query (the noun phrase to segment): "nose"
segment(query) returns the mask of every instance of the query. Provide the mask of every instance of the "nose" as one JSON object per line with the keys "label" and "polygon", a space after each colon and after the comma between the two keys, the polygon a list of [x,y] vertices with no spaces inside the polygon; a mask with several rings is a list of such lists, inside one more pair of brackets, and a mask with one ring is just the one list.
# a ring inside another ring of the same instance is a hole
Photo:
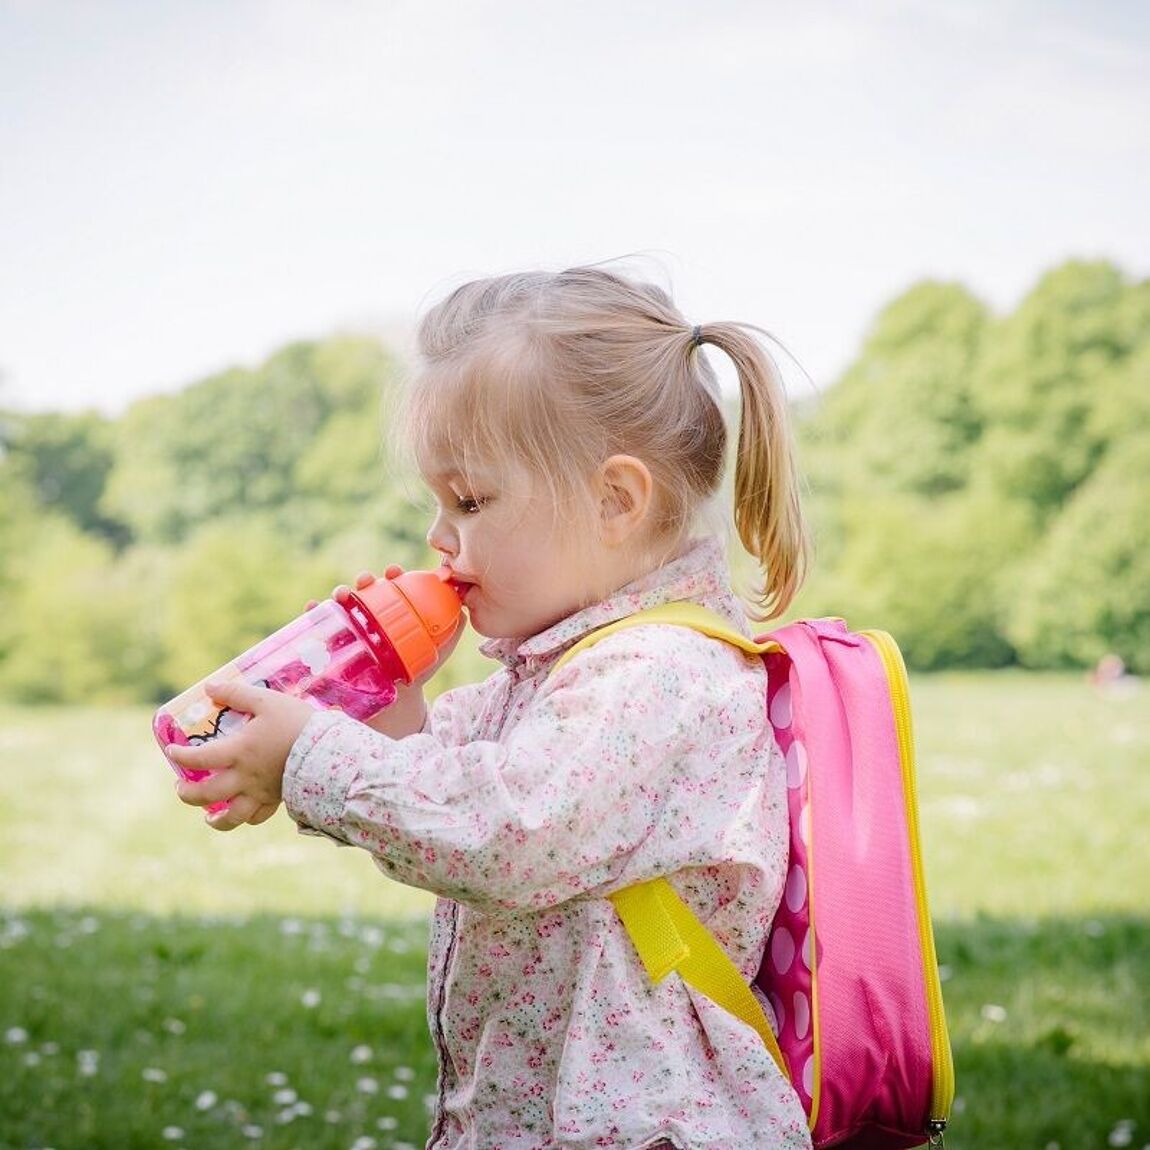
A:
{"label": "nose", "polygon": [[459,546],[457,533],[453,529],[440,509],[436,515],[427,533],[426,538],[428,545],[449,561],[458,555]]}

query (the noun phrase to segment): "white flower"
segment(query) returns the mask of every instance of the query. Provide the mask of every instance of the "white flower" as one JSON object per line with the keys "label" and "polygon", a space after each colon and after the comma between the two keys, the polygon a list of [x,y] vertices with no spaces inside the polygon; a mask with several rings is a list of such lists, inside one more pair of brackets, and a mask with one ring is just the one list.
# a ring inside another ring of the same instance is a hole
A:
{"label": "white flower", "polygon": [[1131,1145],[1136,1124],[1133,1120],[1123,1119],[1118,1122],[1108,1135],[1108,1144],[1113,1147],[1123,1148]]}
{"label": "white flower", "polygon": [[378,1129],[385,1131],[392,1131],[397,1129],[399,1124],[398,1119],[390,1115],[379,1118],[376,1124]]}
{"label": "white flower", "polygon": [[165,1140],[172,1141],[178,1141],[184,1139],[184,1130],[180,1127],[174,1125],[165,1127],[162,1132],[162,1136]]}
{"label": "white flower", "polygon": [[374,1094],[378,1093],[379,1087],[379,1083],[375,1078],[369,1077],[364,1077],[357,1080],[357,1090],[362,1093],[375,1095]]}
{"label": "white flower", "polygon": [[284,1088],[276,1091],[273,1097],[273,1101],[278,1105],[285,1106],[289,1106],[297,1101],[298,1095],[294,1089],[288,1088]]}
{"label": "white flower", "polygon": [[253,1140],[262,1139],[264,1131],[262,1127],[256,1124],[247,1124],[242,1127],[241,1130],[245,1137]]}
{"label": "white flower", "polygon": [[216,1104],[218,1100],[217,1094],[211,1090],[204,1090],[196,1097],[195,1104],[197,1110],[204,1112],[211,1110]]}
{"label": "white flower", "polygon": [[78,1073],[84,1077],[90,1077],[97,1074],[99,1066],[99,1052],[94,1050],[81,1050],[77,1052]]}
{"label": "white flower", "polygon": [[365,1135],[358,1138],[352,1145],[351,1150],[376,1150],[377,1142],[374,1138]]}
{"label": "white flower", "polygon": [[981,1017],[988,1022],[997,1023],[1001,1023],[1005,1021],[1007,1017],[1007,1011],[1003,1006],[991,1003],[983,1005],[981,1009]]}
{"label": "white flower", "polygon": [[282,1072],[276,1071],[268,1073],[265,1078],[265,1082],[269,1085],[274,1086],[283,1086],[287,1084],[288,1080],[287,1075]]}
{"label": "white flower", "polygon": [[142,1078],[146,1081],[154,1083],[165,1083],[168,1079],[168,1075],[163,1069],[155,1067],[149,1067],[144,1069],[141,1073]]}
{"label": "white flower", "polygon": [[388,1097],[395,1100],[400,1100],[408,1097],[408,1088],[401,1084],[394,1084],[388,1087],[387,1092]]}
{"label": "white flower", "polygon": [[322,996],[319,990],[313,988],[309,988],[303,992],[300,999],[301,1003],[304,1007],[309,1009],[314,1008],[319,1005],[322,1000]]}
{"label": "white flower", "polygon": [[183,1035],[186,1031],[186,1025],[182,1020],[175,1018],[168,1018],[162,1024],[165,1031],[176,1036]]}
{"label": "white flower", "polygon": [[415,1072],[412,1068],[405,1066],[398,1066],[394,1072],[394,1077],[400,1081],[409,1082],[414,1080],[416,1076]]}
{"label": "white flower", "polygon": [[371,1047],[364,1044],[360,1044],[353,1048],[350,1055],[350,1059],[353,1064],[360,1065],[371,1061],[373,1057],[373,1052]]}

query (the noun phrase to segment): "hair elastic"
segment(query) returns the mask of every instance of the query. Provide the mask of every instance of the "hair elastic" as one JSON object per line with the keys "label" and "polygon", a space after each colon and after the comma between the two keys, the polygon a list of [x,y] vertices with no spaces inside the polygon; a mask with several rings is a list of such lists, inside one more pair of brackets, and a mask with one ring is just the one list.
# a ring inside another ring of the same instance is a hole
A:
{"label": "hair elastic", "polygon": [[692,348],[695,349],[699,347],[703,342],[701,330],[701,325],[695,325],[692,332]]}

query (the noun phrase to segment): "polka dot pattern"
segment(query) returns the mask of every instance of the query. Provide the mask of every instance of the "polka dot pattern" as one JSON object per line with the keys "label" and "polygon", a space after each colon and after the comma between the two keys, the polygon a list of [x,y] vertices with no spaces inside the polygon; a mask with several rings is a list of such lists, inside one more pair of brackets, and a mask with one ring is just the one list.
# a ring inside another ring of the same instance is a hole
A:
{"label": "polka dot pattern", "polygon": [[773,923],[764,963],[757,981],[767,995],[776,1016],[780,1047],[795,1079],[795,1086],[807,1114],[812,1109],[815,1086],[817,1020],[812,1017],[813,983],[818,954],[810,913],[811,891],[809,877],[810,816],[807,753],[793,709],[790,660],[784,653],[776,653],[766,656],[768,675],[768,715],[786,764],[787,794],[791,829],[789,866],[783,897]]}

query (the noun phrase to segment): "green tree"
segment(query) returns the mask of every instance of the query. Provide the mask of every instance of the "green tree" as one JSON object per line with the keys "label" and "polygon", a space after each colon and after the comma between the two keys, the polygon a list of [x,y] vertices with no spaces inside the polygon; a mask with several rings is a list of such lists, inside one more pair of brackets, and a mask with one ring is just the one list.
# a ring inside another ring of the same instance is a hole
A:
{"label": "green tree", "polygon": [[971,394],[971,377],[988,322],[986,307],[960,285],[927,281],[913,287],[884,308],[876,320],[857,359],[818,406],[814,418],[803,422],[803,443],[815,488],[841,497],[861,485],[874,490],[938,496],[962,487],[968,480],[971,445],[980,435],[982,421]]}
{"label": "green tree", "polygon": [[23,484],[39,508],[64,514],[83,531],[102,537],[120,547],[128,540],[124,525],[102,514],[100,504],[107,476],[113,463],[111,421],[93,412],[76,415],[54,412],[8,415],[3,436],[5,454],[1,465]]}
{"label": "green tree", "polygon": [[[107,512],[127,522],[142,540],[174,543],[202,524],[248,511],[259,512],[286,507],[299,497],[301,477],[307,491],[339,473],[335,451],[324,449],[325,427],[332,418],[352,419],[357,435],[337,437],[343,444],[345,469],[355,480],[341,476],[331,508],[336,527],[342,525],[339,496],[362,496],[379,477],[378,450],[371,459],[366,444],[378,435],[380,392],[393,367],[385,352],[375,341],[346,336],[322,344],[298,343],[281,350],[255,370],[235,369],[200,382],[175,395],[150,398],[133,405],[119,425],[115,462],[104,503]],[[321,528],[312,516],[311,530]]]}
{"label": "green tree", "polygon": [[1107,652],[1121,656],[1129,668],[1143,674],[1150,673],[1150,425],[1109,449],[1106,459],[1076,491],[1069,504],[1032,556],[1021,579],[1008,629],[1025,664],[1037,667],[1078,667],[1092,665]]}
{"label": "green tree", "polygon": [[1107,437],[1115,431],[1113,419],[1099,419],[1098,411],[1115,407],[1108,393],[1120,377],[1119,367],[1140,346],[1150,342],[1150,284],[1131,285],[1112,263],[1070,261],[1046,274],[1015,311],[996,325],[974,379],[974,389],[986,429],[974,462],[990,476],[1005,498],[1021,500],[1035,507],[1044,522],[1056,516],[1074,489],[1088,477],[1107,449]]}
{"label": "green tree", "polygon": [[6,599],[4,657],[0,664],[0,691],[14,699],[29,702],[123,702],[146,697],[157,681],[160,647],[154,625],[155,603],[148,599],[156,585],[142,578],[138,565],[118,560],[109,542],[84,532],[60,514],[41,517],[9,568],[10,583]]}
{"label": "green tree", "polygon": [[[1109,263],[1069,262],[1045,275],[1014,313],[996,321],[959,287],[927,283],[908,290],[881,313],[855,364],[802,422],[802,437],[820,553],[801,609],[845,615],[891,628],[914,666],[999,665],[1018,654],[1033,666],[1089,663],[1102,650],[1128,651],[1150,597],[1150,581],[1123,541],[1141,538],[1139,524],[1150,520],[1150,499],[1138,478],[1138,454],[1124,445],[1150,422],[1150,282],[1131,283]],[[1090,512],[1108,519],[1092,527],[1098,541],[1086,565],[1096,576],[1077,581],[1072,611],[1058,593],[1076,550],[1086,553]]]}
{"label": "green tree", "polygon": [[819,553],[812,578],[793,607],[796,615],[843,615],[854,628],[879,627],[894,633],[910,666],[924,671],[956,666],[1001,666],[1013,660],[1013,650],[1002,629],[1002,603],[1018,558],[1020,541],[1032,538],[1033,528],[1021,508],[1007,514],[990,492],[983,488],[932,500],[920,495],[891,493],[849,497],[840,508],[842,526],[834,566],[825,566]]}

